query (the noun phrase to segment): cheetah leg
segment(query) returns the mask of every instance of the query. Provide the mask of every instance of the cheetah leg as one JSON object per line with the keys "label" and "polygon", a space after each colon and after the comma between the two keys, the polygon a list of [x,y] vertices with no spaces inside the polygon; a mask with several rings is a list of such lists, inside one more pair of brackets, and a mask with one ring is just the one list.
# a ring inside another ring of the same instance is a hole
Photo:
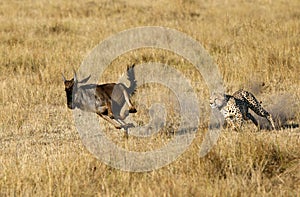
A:
{"label": "cheetah leg", "polygon": [[242,119],[241,119],[238,117],[227,117],[226,120],[227,126],[232,128],[232,129],[236,131],[240,131],[240,129],[242,125]]}
{"label": "cheetah leg", "polygon": [[230,117],[226,117],[225,120],[225,124],[226,122],[225,127],[227,128],[231,128],[229,127],[235,128],[235,125],[233,121]]}
{"label": "cheetah leg", "polygon": [[275,125],[272,117],[271,114],[269,114],[266,110],[261,107],[261,109],[259,110],[254,111],[256,114],[267,119],[271,125],[273,130],[274,128],[275,130]]}
{"label": "cheetah leg", "polygon": [[[246,92],[246,95],[244,95],[245,99],[248,103],[250,108],[251,109],[258,115],[267,119],[272,126],[273,129],[275,129],[275,125],[273,120],[271,114],[268,113],[260,104],[253,94],[249,92]],[[248,102],[251,101],[253,102]],[[252,118],[251,120],[253,121]]]}
{"label": "cheetah leg", "polygon": [[246,115],[248,119],[250,119],[258,128],[258,123],[254,116],[251,115],[253,114],[247,113],[247,115]]}
{"label": "cheetah leg", "polygon": [[272,125],[272,129],[276,130],[275,129],[275,125],[271,114],[270,114],[266,117],[267,119],[270,123]]}
{"label": "cheetah leg", "polygon": [[235,125],[236,130],[238,130],[238,132],[241,128],[243,124],[243,116],[241,114],[237,114],[239,115],[236,115],[235,120],[236,124],[235,122],[236,127]]}

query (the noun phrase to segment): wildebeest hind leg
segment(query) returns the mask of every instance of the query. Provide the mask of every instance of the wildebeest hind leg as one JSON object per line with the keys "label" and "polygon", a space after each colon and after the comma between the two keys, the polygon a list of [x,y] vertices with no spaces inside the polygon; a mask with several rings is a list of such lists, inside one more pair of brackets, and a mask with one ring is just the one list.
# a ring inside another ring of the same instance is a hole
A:
{"label": "wildebeest hind leg", "polygon": [[138,111],[136,109],[131,102],[128,94],[126,90],[124,88],[123,92],[125,100],[129,107],[129,113],[135,113]]}

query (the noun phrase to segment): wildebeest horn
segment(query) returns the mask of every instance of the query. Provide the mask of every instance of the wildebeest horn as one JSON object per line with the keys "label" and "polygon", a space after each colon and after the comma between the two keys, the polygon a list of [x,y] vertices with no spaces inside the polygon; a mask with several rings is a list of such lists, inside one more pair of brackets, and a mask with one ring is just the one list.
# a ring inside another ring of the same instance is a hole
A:
{"label": "wildebeest horn", "polygon": [[73,67],[74,77],[74,81],[77,82],[77,75],[75,69]]}
{"label": "wildebeest horn", "polygon": [[84,79],[77,83],[85,83],[90,79],[91,75],[88,76],[88,77]]}
{"label": "wildebeest horn", "polygon": [[63,81],[64,81],[65,83],[66,79],[63,74],[64,73],[61,73]]}

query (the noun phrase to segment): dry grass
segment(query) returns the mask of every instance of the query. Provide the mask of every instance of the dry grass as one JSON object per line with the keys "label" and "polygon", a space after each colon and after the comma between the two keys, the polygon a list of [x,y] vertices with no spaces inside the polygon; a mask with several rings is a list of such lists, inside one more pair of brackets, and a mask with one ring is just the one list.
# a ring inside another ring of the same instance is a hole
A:
{"label": "dry grass", "polygon": [[[277,114],[278,120],[293,124],[300,124],[300,94],[299,90],[300,56],[300,4],[298,0],[286,1],[261,0],[257,1],[192,1],[166,0],[155,2],[146,0],[137,4],[120,0],[86,1],[11,1],[5,0],[0,2],[0,103],[1,107],[0,122],[0,194],[12,196],[20,195],[37,196],[64,196],[68,195],[87,196],[91,195],[108,196],[228,196],[297,196],[300,192],[300,128],[289,128],[271,132],[264,130],[258,132],[252,125],[247,126],[239,133],[228,131],[223,132],[217,144],[205,158],[198,158],[199,149],[208,120],[204,115],[209,112],[208,99],[209,91],[202,78],[189,63],[166,51],[152,50],[133,51],[115,60],[107,72],[114,72],[113,76],[104,76],[103,81],[116,81],[123,71],[115,69],[118,64],[123,68],[132,63],[144,63],[150,61],[166,63],[177,69],[190,79],[199,99],[203,116],[196,138],[188,150],[174,162],[158,170],[146,173],[131,173],[119,171],[103,164],[87,151],[80,139],[73,122],[72,113],[66,107],[64,89],[60,74],[62,72],[70,78],[73,68],[77,68],[91,49],[104,39],[118,32],[132,27],[153,25],[174,28],[186,33],[201,42],[219,65],[228,92],[231,93],[241,87],[253,90],[266,108]],[[141,124],[147,122],[147,107],[161,96],[155,95],[159,87],[146,87],[141,87],[133,99],[141,110],[134,119]],[[110,137],[130,149],[141,147],[153,148],[169,138],[162,135],[149,140],[140,140],[130,137],[126,143],[120,133],[109,127],[111,132]],[[151,94],[144,106],[139,104],[142,98],[138,93],[142,94],[147,89]],[[176,118],[169,114],[168,119],[172,127],[176,128]]]}

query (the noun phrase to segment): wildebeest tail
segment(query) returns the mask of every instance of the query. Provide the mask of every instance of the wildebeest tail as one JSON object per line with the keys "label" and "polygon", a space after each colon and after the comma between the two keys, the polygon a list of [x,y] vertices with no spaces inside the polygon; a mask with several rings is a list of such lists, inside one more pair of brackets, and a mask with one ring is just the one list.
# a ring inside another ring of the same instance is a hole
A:
{"label": "wildebeest tail", "polygon": [[135,91],[137,86],[137,82],[135,78],[135,74],[134,69],[135,64],[132,65],[127,68],[127,78],[130,82],[130,86],[127,89],[128,93],[131,95],[133,95]]}

